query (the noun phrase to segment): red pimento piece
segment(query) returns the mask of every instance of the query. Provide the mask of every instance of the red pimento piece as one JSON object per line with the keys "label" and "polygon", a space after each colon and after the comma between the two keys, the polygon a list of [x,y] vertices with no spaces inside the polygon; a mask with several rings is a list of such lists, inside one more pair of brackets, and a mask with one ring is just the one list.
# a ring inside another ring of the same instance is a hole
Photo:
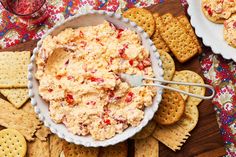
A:
{"label": "red pimento piece", "polygon": [[114,59],[115,58],[110,57],[109,64],[110,65],[111,65]]}
{"label": "red pimento piece", "polygon": [[74,77],[72,76],[67,76],[67,79],[70,80],[74,80]]}
{"label": "red pimento piece", "polygon": [[83,41],[80,42],[82,48],[86,48],[85,47],[87,44],[87,42]]}
{"label": "red pimento piece", "polygon": [[90,77],[89,80],[93,82],[101,83],[104,82],[104,79],[100,78]]}
{"label": "red pimento piece", "polygon": [[110,125],[111,123],[109,119],[105,119],[104,122],[105,124]]}
{"label": "red pimento piece", "polygon": [[236,26],[236,22],[233,23],[233,27],[235,30]]}
{"label": "red pimento piece", "polygon": [[48,91],[48,92],[52,93],[50,92],[53,92],[53,89],[49,88]]}
{"label": "red pimento piece", "polygon": [[152,65],[151,64],[151,63],[150,59],[144,59],[146,60],[142,60],[144,61],[142,62],[145,67]]}
{"label": "red pimento piece", "polygon": [[137,67],[139,70],[143,70],[145,68],[142,62],[140,62],[137,66]]}
{"label": "red pimento piece", "polygon": [[113,91],[109,91],[108,95],[110,99],[111,98],[115,96],[115,95]]}
{"label": "red pimento piece", "polygon": [[56,75],[56,79],[60,80],[62,77],[62,75]]}
{"label": "red pimento piece", "polygon": [[118,33],[116,38],[118,39],[122,36],[122,32],[125,30],[121,29],[117,29]]}
{"label": "red pimento piece", "polygon": [[84,34],[81,30],[79,33],[79,37],[82,38],[84,37]]}
{"label": "red pimento piece", "polygon": [[129,59],[129,64],[132,66],[134,62],[135,61],[131,59],[130,61]]}
{"label": "red pimento piece", "polygon": [[97,103],[94,101],[90,101],[85,104],[87,105],[93,105],[93,106]]}
{"label": "red pimento piece", "polygon": [[134,94],[133,92],[129,92],[126,96],[125,101],[126,102],[128,103],[132,101]]}
{"label": "red pimento piece", "polygon": [[210,8],[207,10],[209,15],[212,16],[213,14],[212,10]]}
{"label": "red pimento piece", "polygon": [[125,50],[129,47],[128,46],[127,44],[124,44],[122,49],[117,50],[119,51],[119,56],[120,54],[121,58],[126,59],[129,57],[125,54]]}
{"label": "red pimento piece", "polygon": [[67,93],[66,96],[66,101],[68,104],[72,104],[74,101],[73,95],[71,93]]}

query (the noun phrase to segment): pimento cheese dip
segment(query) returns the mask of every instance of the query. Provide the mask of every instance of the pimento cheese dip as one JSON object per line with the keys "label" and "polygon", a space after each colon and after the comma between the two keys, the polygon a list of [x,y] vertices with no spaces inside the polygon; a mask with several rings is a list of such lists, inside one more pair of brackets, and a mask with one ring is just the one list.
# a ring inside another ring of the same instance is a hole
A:
{"label": "pimento cheese dip", "polygon": [[63,123],[72,134],[83,135],[90,135],[96,140],[103,140],[111,138],[117,134],[122,132],[130,126],[134,127],[139,125],[144,116],[144,107],[152,105],[152,99],[156,93],[156,89],[153,87],[141,86],[143,87],[131,87],[119,77],[120,73],[134,74],[154,77],[149,56],[149,52],[141,45],[141,41],[139,37],[135,32],[128,29],[118,29],[113,25],[106,21],[104,23],[96,26],[81,27],[76,29],[68,28],[61,32],[55,36],[48,35],[44,40],[36,58],[37,69],[36,76],[39,82],[39,93],[43,99],[49,103],[49,109],[52,120],[57,123]]}

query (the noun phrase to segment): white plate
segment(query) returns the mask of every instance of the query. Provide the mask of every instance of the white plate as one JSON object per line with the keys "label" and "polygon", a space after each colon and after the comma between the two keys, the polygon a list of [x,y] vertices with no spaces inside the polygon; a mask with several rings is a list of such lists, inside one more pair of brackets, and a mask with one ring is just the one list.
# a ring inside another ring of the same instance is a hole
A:
{"label": "white plate", "polygon": [[162,64],[158,54],[156,48],[145,32],[139,27],[135,23],[131,22],[127,19],[118,14],[112,13],[108,13],[104,11],[95,11],[82,15],[76,15],[55,26],[46,34],[42,38],[37,44],[37,47],[33,50],[33,54],[31,58],[31,62],[28,68],[28,78],[29,82],[28,86],[29,90],[29,94],[31,98],[31,102],[34,107],[35,111],[39,115],[40,120],[44,122],[45,126],[49,127],[51,131],[59,136],[59,137],[76,144],[79,144],[90,147],[95,147],[113,145],[117,143],[121,142],[131,137],[142,129],[153,117],[158,108],[158,106],[161,100],[162,90],[158,88],[156,97],[153,99],[153,103],[150,107],[146,107],[145,110],[144,118],[141,122],[137,127],[130,127],[120,134],[116,134],[113,138],[107,140],[101,141],[96,141],[90,136],[82,136],[74,135],[68,131],[66,127],[62,124],[57,124],[53,122],[49,115],[48,105],[40,96],[38,90],[38,82],[34,76],[36,71],[35,58],[39,49],[42,44],[42,40],[49,34],[56,35],[63,30],[68,27],[75,28],[85,26],[97,25],[101,23],[105,20],[109,21],[119,28],[128,28],[132,30],[136,31],[141,38],[143,46],[150,52],[150,56],[152,64],[152,67],[154,71],[155,77],[159,78],[163,78]]}
{"label": "white plate", "polygon": [[197,36],[202,38],[203,39],[203,43],[207,46],[210,46],[215,54],[220,54],[226,59],[231,59],[235,61],[236,63],[236,48],[234,48],[228,45],[226,41],[224,40],[223,31],[223,24],[216,24],[209,21],[204,15],[201,8],[201,4],[202,0],[187,0],[187,1],[189,5],[188,10],[187,9],[189,15],[191,16],[191,23],[194,28],[195,26],[195,31]]}

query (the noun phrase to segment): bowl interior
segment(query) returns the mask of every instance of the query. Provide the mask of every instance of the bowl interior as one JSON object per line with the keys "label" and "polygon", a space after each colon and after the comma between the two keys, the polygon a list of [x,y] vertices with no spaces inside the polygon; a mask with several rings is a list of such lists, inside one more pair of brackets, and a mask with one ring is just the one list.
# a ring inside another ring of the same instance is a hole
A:
{"label": "bowl interior", "polygon": [[[45,101],[43,101],[39,94],[38,89],[38,81],[35,79],[34,74],[36,70],[36,66],[34,60],[38,50],[42,43],[42,41],[47,34],[38,42],[38,46],[34,50],[33,56],[31,59],[33,66],[32,72],[33,76],[31,80],[29,79],[30,82],[32,82],[32,88],[30,88],[30,93],[34,93],[31,97],[32,104],[35,106],[35,110],[39,117],[44,123],[48,127],[50,128],[52,132],[57,134],[60,137],[67,140],[68,142],[72,142],[77,144],[81,144],[85,146],[90,146],[94,147],[112,145],[125,140],[131,137],[143,128],[153,116],[158,107],[161,100],[162,89],[158,88],[157,94],[153,100],[153,105],[145,108],[145,113],[144,118],[141,122],[139,126],[135,127],[130,127],[126,129],[123,133],[117,135],[110,139],[103,141],[96,141],[89,136],[82,136],[74,135],[68,131],[66,127],[62,124],[57,124],[52,121],[49,114],[48,105]],[[155,47],[152,43],[147,34],[143,32],[143,30],[134,23],[129,21],[128,19],[125,19],[119,15],[114,13],[109,15],[104,12],[94,12],[96,13],[91,13],[83,15],[74,16],[74,17],[67,20],[62,24],[56,26],[47,33],[53,35],[56,35],[60,32],[66,28],[76,28],[84,26],[94,26],[103,23],[104,19],[114,24],[117,28],[121,28],[123,29],[128,28],[137,32],[141,38],[142,43],[147,50],[149,50],[153,69],[156,78],[162,78],[163,73],[160,59]]]}

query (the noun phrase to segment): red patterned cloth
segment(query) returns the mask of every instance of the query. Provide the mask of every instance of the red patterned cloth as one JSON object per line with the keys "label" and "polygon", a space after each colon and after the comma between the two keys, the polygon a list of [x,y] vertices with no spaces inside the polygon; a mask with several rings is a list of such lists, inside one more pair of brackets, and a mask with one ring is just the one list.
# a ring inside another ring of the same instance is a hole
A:
{"label": "red patterned cloth", "polygon": [[[58,22],[68,17],[80,12],[85,9],[89,9],[104,10],[121,12],[121,11],[134,6],[141,7],[145,7],[154,4],[162,2],[163,0],[95,0],[48,0],[48,4],[49,12],[50,17],[46,21],[40,25],[36,27],[29,27],[21,22],[19,18],[4,10],[0,4],[0,46],[3,48],[7,47],[23,42],[33,39],[38,39],[50,28]],[[201,64],[204,75],[208,82],[214,85],[216,89],[216,95],[213,101],[215,110],[216,110],[217,118],[220,128],[221,133],[225,142],[226,150],[229,156],[236,157],[236,96],[235,92],[236,74],[236,63],[222,59],[219,55],[213,55],[211,51],[210,53],[202,57]],[[186,0],[181,0],[183,5],[187,10],[187,4]]]}

